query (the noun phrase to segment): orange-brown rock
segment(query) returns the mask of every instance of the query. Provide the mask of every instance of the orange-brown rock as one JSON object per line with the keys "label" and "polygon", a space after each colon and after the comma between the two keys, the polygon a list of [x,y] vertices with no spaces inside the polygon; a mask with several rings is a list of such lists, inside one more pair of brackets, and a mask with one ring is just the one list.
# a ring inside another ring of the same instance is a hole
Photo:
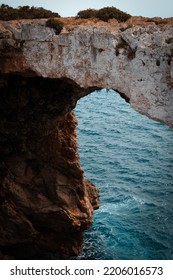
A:
{"label": "orange-brown rock", "polygon": [[76,132],[77,121],[73,112],[70,112],[77,102],[74,93],[81,89],[69,81],[22,77],[14,75],[1,76],[0,113],[0,235],[0,250],[5,255],[20,259],[31,258],[69,258],[69,256],[80,252],[83,240],[82,231],[91,226],[93,218],[93,208],[98,208],[98,191],[92,183],[84,181],[83,171],[80,165]]}

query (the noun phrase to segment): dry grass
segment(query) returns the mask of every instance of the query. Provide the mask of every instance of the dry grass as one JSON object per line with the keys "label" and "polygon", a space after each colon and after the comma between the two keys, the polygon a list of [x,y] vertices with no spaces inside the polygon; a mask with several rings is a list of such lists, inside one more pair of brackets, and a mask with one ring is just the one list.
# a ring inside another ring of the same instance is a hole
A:
{"label": "dry grass", "polygon": [[75,17],[68,17],[60,18],[60,19],[64,24],[65,27],[81,26],[90,26],[94,25],[99,26],[103,26],[115,29],[120,29],[124,30],[130,27],[137,26],[137,25],[141,26],[154,25],[173,25],[173,17],[171,18],[161,19],[163,18],[157,18],[157,20],[152,19],[154,18],[149,18],[138,16],[139,17],[136,16],[132,17],[128,20],[128,21],[120,23],[115,19],[112,19],[107,22],[102,21],[97,18],[83,19]]}

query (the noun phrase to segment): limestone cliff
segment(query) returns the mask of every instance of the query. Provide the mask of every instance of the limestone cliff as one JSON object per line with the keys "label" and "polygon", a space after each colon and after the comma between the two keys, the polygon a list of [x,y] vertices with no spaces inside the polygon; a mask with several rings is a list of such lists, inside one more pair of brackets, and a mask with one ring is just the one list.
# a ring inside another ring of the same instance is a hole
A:
{"label": "limestone cliff", "polygon": [[165,24],[157,25],[149,22],[134,26],[132,19],[127,26],[123,28],[115,24],[99,25],[101,24],[79,25],[75,25],[75,19],[73,24],[69,25],[68,21],[60,35],[56,35],[54,30],[45,27],[45,20],[23,20],[16,22],[1,22],[0,47],[2,60],[0,69],[2,73],[16,73],[31,76],[38,76],[56,79],[67,78],[74,82],[83,89],[88,89],[93,87],[114,89],[127,96],[132,106],[141,113],[155,119],[166,123],[171,126],[173,122],[173,93],[172,89],[173,83],[173,24]]}
{"label": "limestone cliff", "polygon": [[6,22],[0,22],[0,189],[0,250],[3,256],[7,255],[13,258],[68,258],[80,251],[82,244],[82,232],[92,224],[93,212],[99,205],[99,196],[96,187],[89,181],[85,181],[79,158],[76,131],[77,120],[72,110],[76,105],[78,99],[99,88],[111,88],[117,91],[139,112],[173,127],[173,26],[169,24],[155,24],[151,21],[134,25],[133,21],[122,26],[115,21],[109,24],[97,22],[73,21],[64,20],[65,25],[60,35],[56,35],[53,29],[45,27],[45,20],[25,20]]}

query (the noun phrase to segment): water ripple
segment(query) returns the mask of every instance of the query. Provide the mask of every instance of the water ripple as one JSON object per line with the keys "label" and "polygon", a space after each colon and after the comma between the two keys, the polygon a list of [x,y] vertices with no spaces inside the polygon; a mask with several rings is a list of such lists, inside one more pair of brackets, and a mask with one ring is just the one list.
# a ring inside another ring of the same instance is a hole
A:
{"label": "water ripple", "polygon": [[79,146],[81,163],[85,171],[85,175],[96,183],[100,190],[101,196],[101,208],[95,212],[94,223],[92,227],[85,235],[85,241],[83,250],[78,259],[173,259],[173,156],[173,130],[162,124],[150,120],[146,117],[138,114],[114,92],[102,90],[80,100],[75,111],[79,122],[78,131]]}

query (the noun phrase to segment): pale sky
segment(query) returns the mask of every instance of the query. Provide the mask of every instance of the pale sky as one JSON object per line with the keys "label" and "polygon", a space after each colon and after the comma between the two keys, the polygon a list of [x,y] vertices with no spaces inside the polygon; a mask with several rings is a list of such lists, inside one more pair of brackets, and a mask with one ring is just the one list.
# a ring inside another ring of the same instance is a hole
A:
{"label": "pale sky", "polygon": [[26,5],[38,7],[43,7],[52,11],[57,12],[62,16],[73,16],[77,15],[78,11],[85,9],[92,8],[98,9],[109,6],[114,6],[119,9],[132,15],[139,15],[149,17],[159,16],[160,17],[173,17],[173,0],[37,0],[39,1],[33,0],[24,1],[20,0],[5,0],[0,2],[0,4],[4,3],[10,6],[17,7]]}

